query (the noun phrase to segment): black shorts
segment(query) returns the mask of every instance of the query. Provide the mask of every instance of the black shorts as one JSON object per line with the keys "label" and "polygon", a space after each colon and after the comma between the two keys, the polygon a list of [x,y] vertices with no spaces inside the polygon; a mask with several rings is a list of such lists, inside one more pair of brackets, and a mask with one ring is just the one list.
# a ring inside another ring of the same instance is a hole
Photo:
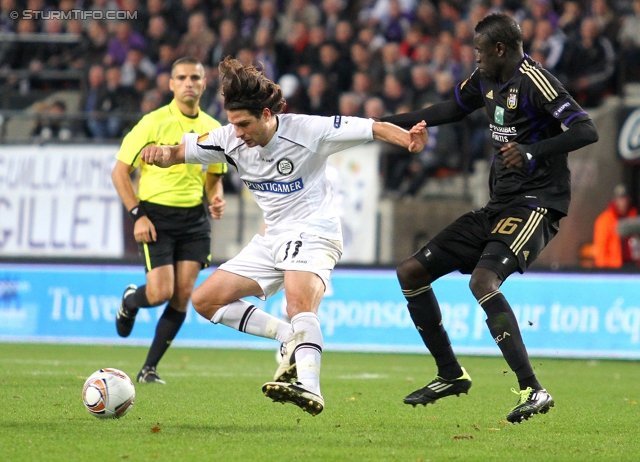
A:
{"label": "black shorts", "polygon": [[[478,265],[490,269],[493,260],[488,260],[479,265],[480,258],[489,242],[503,242],[506,247],[505,251],[510,253],[504,257],[516,256],[518,263],[518,269],[522,274],[538,256],[551,239],[557,234],[561,215],[557,212],[541,208],[515,207],[499,211],[489,211],[482,209],[463,215],[433,238],[425,247],[431,250],[437,256],[441,256],[437,261],[443,261],[443,266],[450,266],[446,272],[457,270],[464,274],[470,274]],[[435,250],[429,247],[436,246]]]}
{"label": "black shorts", "polygon": [[154,268],[167,265],[172,265],[178,261],[195,261],[201,263],[203,268],[208,267],[211,259],[210,249],[211,243],[211,226],[207,216],[205,208],[202,204],[189,208],[167,206],[141,201],[141,206],[154,226],[157,234],[157,241],[139,244],[140,252],[144,260],[146,271],[150,271]]}

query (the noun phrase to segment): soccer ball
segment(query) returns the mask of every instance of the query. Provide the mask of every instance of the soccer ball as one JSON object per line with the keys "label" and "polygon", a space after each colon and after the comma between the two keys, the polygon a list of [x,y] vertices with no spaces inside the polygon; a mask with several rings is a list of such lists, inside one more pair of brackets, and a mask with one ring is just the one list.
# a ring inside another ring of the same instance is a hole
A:
{"label": "soccer ball", "polygon": [[111,368],[105,368],[97,371],[88,378],[83,386],[82,395],[83,402],[88,411],[93,415],[99,418],[119,418],[127,414],[133,406],[135,398],[135,388],[130,378],[123,372],[117,369]]}

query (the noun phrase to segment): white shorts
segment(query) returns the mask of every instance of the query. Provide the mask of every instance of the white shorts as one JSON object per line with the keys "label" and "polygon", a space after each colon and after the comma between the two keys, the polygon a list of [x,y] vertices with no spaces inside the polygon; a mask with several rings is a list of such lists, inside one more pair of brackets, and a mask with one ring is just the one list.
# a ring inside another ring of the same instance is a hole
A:
{"label": "white shorts", "polygon": [[255,235],[249,244],[235,257],[220,265],[219,269],[243,276],[256,281],[264,291],[264,296],[259,298],[263,300],[275,294],[284,288],[284,271],[304,271],[316,274],[320,277],[327,288],[330,283],[330,273],[342,256],[342,242],[337,240],[331,240],[307,233],[293,232],[287,232],[274,236],[267,236]]}

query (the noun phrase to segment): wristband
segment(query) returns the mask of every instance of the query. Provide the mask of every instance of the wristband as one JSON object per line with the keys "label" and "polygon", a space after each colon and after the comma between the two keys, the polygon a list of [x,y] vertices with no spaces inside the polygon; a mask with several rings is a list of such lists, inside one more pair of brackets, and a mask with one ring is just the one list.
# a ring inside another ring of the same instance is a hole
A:
{"label": "wristband", "polygon": [[129,215],[133,220],[135,222],[140,218],[147,215],[146,214],[143,208],[142,208],[138,205],[137,205],[129,211]]}

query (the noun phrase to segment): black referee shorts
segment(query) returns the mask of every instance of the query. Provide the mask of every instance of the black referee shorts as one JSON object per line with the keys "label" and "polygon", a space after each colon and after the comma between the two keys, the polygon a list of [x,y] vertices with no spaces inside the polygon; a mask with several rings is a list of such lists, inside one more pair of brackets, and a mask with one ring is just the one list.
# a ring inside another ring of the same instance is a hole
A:
{"label": "black referee shorts", "polygon": [[167,206],[141,201],[140,204],[155,227],[157,236],[157,241],[148,243],[140,243],[139,247],[147,272],[157,267],[174,264],[179,261],[195,261],[201,263],[203,268],[209,267],[211,257],[210,251],[211,241],[211,228],[204,205],[187,208]]}
{"label": "black referee shorts", "polygon": [[[514,207],[499,211],[490,211],[482,209],[463,215],[433,238],[425,247],[436,246],[432,251],[445,266],[450,266],[447,272],[458,270],[464,274],[470,274],[476,267],[485,248],[489,242],[501,242],[505,244],[504,257],[517,257],[520,273],[524,272],[537,257],[552,238],[557,234],[561,215],[554,211],[548,212],[545,208]],[[492,260],[483,261],[480,266],[490,269]]]}

